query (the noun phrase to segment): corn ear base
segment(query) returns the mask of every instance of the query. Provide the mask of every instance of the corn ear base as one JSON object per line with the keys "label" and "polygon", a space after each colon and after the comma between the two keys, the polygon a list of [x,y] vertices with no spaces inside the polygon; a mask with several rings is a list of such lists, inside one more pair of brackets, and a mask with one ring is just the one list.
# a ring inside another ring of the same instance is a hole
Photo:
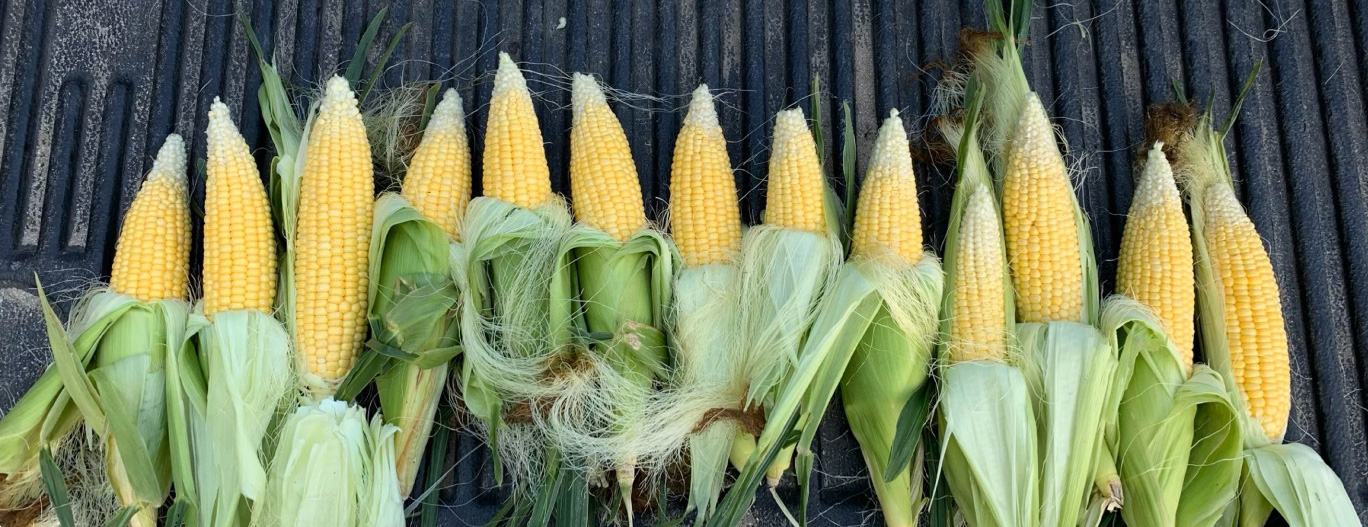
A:
{"label": "corn ear base", "polygon": [[199,353],[190,344],[168,356],[168,418],[171,426],[172,470],[178,497],[195,504],[189,513],[201,525],[227,527],[245,525],[250,518],[246,511],[266,497],[266,466],[261,462],[269,453],[277,419],[294,403],[298,387],[289,337],[281,323],[269,315],[253,310],[219,312],[211,323],[198,312],[190,316],[190,331]]}
{"label": "corn ear base", "polygon": [[284,527],[314,525],[397,527],[403,526],[403,502],[399,495],[393,453],[395,427],[384,424],[378,416],[367,423],[363,409],[340,401],[325,399],[316,403],[301,406],[285,420],[267,477],[266,497],[254,511],[251,525]]}
{"label": "corn ear base", "polygon": [[171,484],[171,466],[166,415],[166,355],[183,347],[190,305],[181,300],[162,300],[146,304],[101,288],[92,291],[74,308],[68,330],[64,330],[40,287],[40,298],[55,365],[63,382],[64,392],[80,411],[82,418],[104,441],[106,452],[106,470],[121,505],[137,509],[132,525],[155,525],[156,510],[166,498]]}
{"label": "corn ear base", "polygon": [[397,194],[387,193],[377,199],[370,246],[369,319],[373,337],[367,352],[385,356],[387,365],[379,367],[383,372],[375,379],[382,411],[387,423],[395,426],[395,454],[401,494],[406,496],[411,492],[446,381],[450,361],[459,353],[456,314],[459,294],[452,278],[450,248],[446,231],[425,217],[404,198]]}
{"label": "corn ear base", "polygon": [[1227,506],[1234,500],[1240,483],[1242,440],[1235,410],[1219,374],[1202,364],[1194,367],[1190,376],[1181,353],[1164,331],[1164,325],[1150,309],[1128,297],[1114,296],[1106,301],[1102,317],[1102,330],[1111,337],[1120,357],[1117,385],[1123,390],[1112,450],[1118,455],[1126,502],[1120,513],[1129,525],[1212,527],[1217,524]]}
{"label": "corn ear base", "polygon": [[995,361],[977,360],[946,365],[941,368],[941,392],[938,412],[941,432],[941,471],[960,511],[969,524],[978,527],[1039,527],[1040,492],[1038,483],[1040,470],[1036,419],[1029,385],[1021,371],[1015,367]]}
{"label": "corn ear base", "polygon": [[1036,413],[1042,445],[1041,514],[1040,526],[1076,526],[1079,520],[1079,513],[1093,486],[1097,468],[1106,465],[1100,460],[1106,453],[1105,429],[1107,421],[1116,414],[1112,395],[1117,359],[1111,349],[1109,340],[1095,327],[1073,322],[1053,322],[1048,324],[1024,323],[1017,325],[1017,340],[1031,364],[1025,370],[1036,398]]}
{"label": "corn ear base", "polygon": [[[869,278],[884,301],[844,367],[832,371],[844,371],[840,384],[845,413],[865,459],[887,525],[891,527],[910,527],[916,525],[923,501],[920,466],[890,467],[893,445],[903,408],[923,386],[927,380],[937,327],[937,309],[943,286],[943,274],[938,261],[927,253],[920,263],[903,274],[876,261],[859,262],[875,269]],[[804,446],[816,433],[816,422],[828,400],[813,400],[809,407],[814,419],[805,428],[799,444]],[[817,394],[826,388],[819,379],[812,393]],[[800,483],[805,479],[804,463],[800,462]],[[914,430],[914,435],[919,437],[921,430]]]}
{"label": "corn ear base", "polygon": [[[722,399],[732,401],[732,410],[739,410],[746,390],[743,377],[734,374],[744,365],[745,351],[738,342],[738,270],[734,264],[711,264],[685,268],[679,272],[674,286],[673,339],[679,367],[678,384],[699,387],[699,391],[718,394]],[[696,510],[698,521],[706,521],[716,508],[725,479],[727,465],[736,431],[736,423],[718,418],[688,438],[690,480],[688,509]]]}

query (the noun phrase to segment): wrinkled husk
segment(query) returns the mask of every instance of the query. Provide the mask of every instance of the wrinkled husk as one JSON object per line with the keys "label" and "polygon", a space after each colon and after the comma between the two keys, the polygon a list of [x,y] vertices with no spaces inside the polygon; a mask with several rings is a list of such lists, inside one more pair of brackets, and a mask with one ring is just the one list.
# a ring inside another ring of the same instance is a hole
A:
{"label": "wrinkled husk", "polygon": [[459,353],[456,315],[459,291],[452,277],[450,245],[445,230],[423,216],[398,194],[386,193],[377,199],[370,251],[369,320],[373,336],[372,348],[384,347],[387,354],[404,354],[404,358],[391,360],[387,370],[375,378],[383,415],[387,423],[396,426],[396,459],[401,495],[410,494],[428,441],[437,407],[447,382],[450,361]]}
{"label": "wrinkled husk", "polygon": [[403,498],[399,495],[394,456],[394,427],[383,423],[378,416],[368,423],[362,408],[331,399],[301,406],[285,420],[267,478],[265,498],[253,512],[252,526],[280,527],[325,525],[343,527],[403,527]]}
{"label": "wrinkled husk", "polygon": [[49,342],[53,350],[55,366],[63,382],[65,396],[77,407],[88,426],[99,434],[105,443],[107,472],[120,504],[138,509],[130,525],[155,527],[158,509],[168,494],[171,482],[171,469],[166,407],[167,383],[166,356],[179,351],[185,344],[189,304],[179,300],[167,300],[145,303],[102,289],[91,291],[73,310],[69,327],[65,331],[40,288]]}
{"label": "wrinkled husk", "polygon": [[1190,376],[1173,342],[1162,331],[1163,326],[1151,310],[1129,298],[1114,295],[1105,302],[1101,325],[1121,356],[1116,387],[1122,391],[1117,428],[1112,450],[1117,453],[1127,501],[1121,513],[1128,524],[1161,527],[1210,527],[1216,524],[1238,489],[1241,472],[1241,437],[1234,410],[1219,374],[1204,365],[1195,365]]}

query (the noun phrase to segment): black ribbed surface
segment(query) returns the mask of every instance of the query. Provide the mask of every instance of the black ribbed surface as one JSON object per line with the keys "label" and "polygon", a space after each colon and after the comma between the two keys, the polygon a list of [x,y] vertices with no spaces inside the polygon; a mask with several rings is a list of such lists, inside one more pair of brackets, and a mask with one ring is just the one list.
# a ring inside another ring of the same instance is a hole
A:
{"label": "black ribbed surface", "polygon": [[[1363,519],[1368,512],[1368,456],[1364,390],[1368,369],[1368,123],[1363,86],[1368,80],[1368,6],[1352,0],[1099,0],[1038,6],[1025,59],[1032,84],[1057,119],[1083,171],[1078,193],[1092,219],[1105,290],[1112,286],[1120,235],[1132,188],[1131,160],[1141,142],[1145,106],[1170,99],[1173,80],[1193,94],[1213,94],[1217,115],[1223,115],[1255,60],[1266,62],[1228,144],[1240,194],[1271,253],[1280,282],[1292,353],[1294,404],[1288,439],[1313,445],[1341,476]],[[839,101],[851,101],[862,167],[880,118],[896,107],[915,130],[931,104],[935,62],[954,59],[961,25],[984,26],[982,7],[972,0],[803,0],[580,0],[363,2],[342,0],[283,0],[240,4],[292,83],[315,86],[348,58],[367,21],[386,5],[391,9],[378,41],[386,42],[403,23],[413,23],[385,74],[386,82],[440,78],[463,92],[478,155],[497,50],[507,51],[523,64],[535,92],[556,190],[567,194],[568,71],[592,71],[618,90],[660,97],[615,103],[632,145],[652,215],[663,215],[668,194],[668,167],[687,94],[701,81],[720,91],[721,114],[748,220],[754,222],[763,203],[770,118],[794,103],[807,108],[814,74],[822,86],[827,157],[841,150]],[[256,105],[259,73],[233,17],[232,0],[8,0],[0,9],[0,281],[0,325],[5,331],[0,407],[6,407],[41,367],[40,339],[31,290],[35,271],[47,283],[67,286],[107,273],[119,218],[166,133],[174,131],[193,139],[193,157],[202,158],[205,112],[216,95],[234,108],[264,167],[270,153]],[[869,520],[872,501],[861,458],[837,411],[824,424],[819,441],[815,523],[847,526]],[[453,486],[442,492],[451,525],[480,524],[499,503],[476,439],[461,435]],[[918,166],[929,243],[939,245],[949,210],[950,174],[946,167]],[[782,520],[761,496],[757,523],[778,526]]]}

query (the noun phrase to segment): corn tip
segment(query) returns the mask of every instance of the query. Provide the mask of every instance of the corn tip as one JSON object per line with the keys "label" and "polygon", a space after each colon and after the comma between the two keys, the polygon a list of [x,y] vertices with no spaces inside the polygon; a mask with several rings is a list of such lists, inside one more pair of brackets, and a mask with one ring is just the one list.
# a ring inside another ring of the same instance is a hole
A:
{"label": "corn tip", "polygon": [[693,93],[685,119],[685,123],[708,128],[720,128],[719,122],[712,96],[707,84],[701,84]]}
{"label": "corn tip", "polygon": [[442,99],[434,109],[427,126],[428,130],[437,130],[452,127],[463,130],[464,126],[464,118],[463,101],[457,90],[450,88],[444,92]]}
{"label": "corn tip", "polygon": [[162,146],[159,150],[152,167],[146,178],[147,181],[169,178],[173,179],[184,180],[187,164],[187,156],[183,138],[178,134],[173,133],[168,135]]}
{"label": "corn tip", "polygon": [[502,94],[515,90],[526,92],[527,88],[525,78],[516,64],[506,52],[501,52],[499,56],[499,65],[496,72],[494,84],[491,97],[496,97]]}
{"label": "corn tip", "polygon": [[572,85],[572,104],[574,117],[579,118],[590,106],[607,104],[605,95],[596,79],[591,75],[575,72],[573,76]]}

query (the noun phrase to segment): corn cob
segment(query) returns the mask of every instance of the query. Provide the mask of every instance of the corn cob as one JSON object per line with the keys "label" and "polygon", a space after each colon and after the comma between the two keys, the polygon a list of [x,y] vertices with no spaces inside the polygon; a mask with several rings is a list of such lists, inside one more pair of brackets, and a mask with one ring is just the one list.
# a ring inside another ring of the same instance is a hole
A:
{"label": "corn cob", "polygon": [[779,113],[775,120],[774,137],[768,173],[769,184],[764,217],[764,224],[822,234],[826,229],[823,175],[816,154],[815,143],[800,109],[791,109]]}
{"label": "corn cob", "polygon": [[618,241],[625,241],[635,233],[646,226],[646,220],[640,184],[625,134],[597,82],[592,76],[576,73],[573,82],[573,122],[571,132],[571,149],[570,170],[572,199],[576,216],[580,221],[605,232]]}
{"label": "corn cob", "polygon": [[233,123],[226,105],[216,97],[208,115],[204,240],[203,299],[205,314],[211,317],[220,311],[247,309],[270,313],[274,303],[276,283],[276,249],[269,202],[251,151]]}
{"label": "corn cob", "polygon": [[372,165],[369,146],[355,96],[345,79],[336,76],[329,81],[310,130],[301,179],[295,263],[295,334],[299,360],[307,372],[319,376],[326,384],[339,381],[346,376],[360,351],[367,331],[366,321],[369,244],[374,202]]}
{"label": "corn cob", "polygon": [[984,359],[1003,361],[1006,355],[1006,313],[1003,276],[1005,271],[1002,255],[1002,232],[993,201],[986,186],[980,186],[970,197],[966,205],[959,233],[959,244],[955,247],[957,271],[952,286],[954,296],[948,316],[950,321],[949,344],[951,361],[958,362]]}
{"label": "corn cob", "polygon": [[1195,304],[1195,281],[1191,240],[1178,189],[1170,165],[1162,152],[1161,143],[1149,152],[1136,188],[1122,238],[1117,273],[1117,291],[1151,308],[1162,322],[1165,331],[1180,353],[1183,364],[1189,371],[1193,364],[1193,352]]}
{"label": "corn cob", "polygon": [[179,135],[170,134],[162,146],[150,171],[125,215],[116,247],[109,284],[113,291],[147,302],[163,299],[177,299],[186,297],[187,291],[191,228],[186,174],[187,160],[184,143]]}
{"label": "corn cob", "polygon": [[671,218],[674,241],[686,266],[693,266],[732,262],[741,249],[742,228],[734,178],[726,149],[726,143],[707,85],[701,85],[695,90],[682,128],[676,141],[671,170]]}
{"label": "corn cob", "polygon": [[465,117],[461,96],[453,89],[448,89],[434,110],[404,178],[401,194],[423,215],[443,228],[454,242],[461,239],[461,219],[471,196],[471,155],[464,122]]}
{"label": "corn cob", "polygon": [[484,195],[524,208],[537,208],[553,198],[542,136],[525,79],[511,58],[505,53],[500,53],[499,64],[490,101],[483,156]]}
{"label": "corn cob", "polygon": [[1222,294],[1225,334],[1235,383],[1248,405],[1249,411],[1269,438],[1281,438],[1286,428],[1291,406],[1290,371],[1287,340],[1277,283],[1270,259],[1255,228],[1228,184],[1214,184],[1206,190],[1201,205],[1206,219],[1204,228],[1208,255]]}
{"label": "corn cob", "polygon": [[1027,95],[1015,128],[1015,133],[1006,150],[1007,161],[1002,187],[1002,204],[1008,257],[1016,290],[1018,315],[1021,322],[1039,322],[1079,320],[1083,311],[1083,271],[1078,258],[1080,244],[1074,213],[1074,199],[1066,168],[1055,141],[1054,131],[1038,97],[1032,93]]}
{"label": "corn cob", "polygon": [[906,263],[916,262],[922,257],[922,231],[916,185],[907,134],[895,109],[881,128],[872,152],[854,223],[852,242],[852,254],[871,258],[880,252],[890,252]]}

